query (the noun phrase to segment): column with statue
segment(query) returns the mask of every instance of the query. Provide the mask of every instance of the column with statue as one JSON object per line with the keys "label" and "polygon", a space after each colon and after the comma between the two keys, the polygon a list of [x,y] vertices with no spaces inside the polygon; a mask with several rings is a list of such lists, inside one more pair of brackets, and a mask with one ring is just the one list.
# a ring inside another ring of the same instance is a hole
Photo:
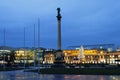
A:
{"label": "column with statue", "polygon": [[58,26],[58,49],[55,54],[55,56],[54,67],[64,67],[64,62],[65,64],[64,60],[64,56],[61,49],[61,17],[62,19],[60,12],[60,8],[57,8],[57,14],[56,18],[57,16]]}

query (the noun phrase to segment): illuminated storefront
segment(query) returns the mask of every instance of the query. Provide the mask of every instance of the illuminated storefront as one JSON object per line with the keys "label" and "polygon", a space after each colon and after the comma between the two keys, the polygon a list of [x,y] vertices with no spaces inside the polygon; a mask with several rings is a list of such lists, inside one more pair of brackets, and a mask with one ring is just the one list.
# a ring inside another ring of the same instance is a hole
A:
{"label": "illuminated storefront", "polygon": [[45,56],[44,63],[50,64],[53,64],[54,62],[54,55],[52,53],[49,53],[45,54],[44,58]]}
{"label": "illuminated storefront", "polygon": [[20,49],[22,50],[16,50],[15,53],[15,61],[14,59],[15,63],[25,63],[23,62],[28,63],[33,63],[34,61],[34,52],[30,50],[24,50]]}

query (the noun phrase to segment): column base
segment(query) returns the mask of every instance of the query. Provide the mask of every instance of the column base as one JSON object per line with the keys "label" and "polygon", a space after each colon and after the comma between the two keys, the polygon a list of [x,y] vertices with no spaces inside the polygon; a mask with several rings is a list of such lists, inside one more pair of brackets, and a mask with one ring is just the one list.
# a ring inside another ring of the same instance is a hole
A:
{"label": "column base", "polygon": [[54,65],[51,67],[58,68],[65,68],[65,63],[63,54],[61,50],[58,50],[55,54],[56,60],[55,58]]}

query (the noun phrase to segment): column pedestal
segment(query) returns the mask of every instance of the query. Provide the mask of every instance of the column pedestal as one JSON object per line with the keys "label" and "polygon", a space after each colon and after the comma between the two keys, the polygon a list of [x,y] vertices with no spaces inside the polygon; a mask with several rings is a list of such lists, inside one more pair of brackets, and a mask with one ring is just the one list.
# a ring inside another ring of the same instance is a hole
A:
{"label": "column pedestal", "polygon": [[64,56],[61,50],[57,50],[55,54],[55,58],[54,65],[51,67],[58,68],[64,68],[65,66]]}

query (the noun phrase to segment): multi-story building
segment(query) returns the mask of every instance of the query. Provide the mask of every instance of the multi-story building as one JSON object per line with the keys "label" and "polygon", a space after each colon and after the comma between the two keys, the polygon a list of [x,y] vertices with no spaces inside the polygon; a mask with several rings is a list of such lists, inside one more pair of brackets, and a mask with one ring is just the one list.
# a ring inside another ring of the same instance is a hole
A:
{"label": "multi-story building", "polygon": [[[65,62],[68,63],[85,63],[100,64],[102,63],[107,64],[120,64],[119,59],[120,61],[120,51],[109,52],[103,49],[86,49],[84,50],[82,56],[81,54],[81,50],[77,49],[73,49],[71,50],[63,50],[64,58]],[[44,59],[45,57],[44,61],[45,59],[45,64],[46,62],[49,63],[54,63],[54,55],[55,53],[50,52],[46,54],[45,53]]]}
{"label": "multi-story building", "polygon": [[118,62],[120,59],[120,51],[109,52],[104,50],[91,49],[89,50],[90,49],[85,49],[83,53],[84,53],[84,57],[80,58],[79,57],[80,50],[63,50],[63,54],[65,55],[65,59],[66,63],[94,63],[95,64],[100,63],[113,64],[111,63],[118,64],[120,63]]}
{"label": "multi-story building", "polygon": [[25,63],[23,62],[29,63],[33,63],[34,61],[34,52],[31,50],[30,50],[18,49],[20,50],[16,50],[15,53],[15,58],[14,62],[17,63]]}
{"label": "multi-story building", "polygon": [[4,63],[8,63],[6,62],[11,60],[11,59],[10,55],[11,57],[11,48],[4,46],[0,46],[0,64]]}
{"label": "multi-story building", "polygon": [[[106,64],[120,64],[120,51],[116,50],[117,51],[111,51],[104,49],[85,49],[79,48],[81,49],[77,49],[63,50],[62,54],[63,52],[64,56],[64,59],[66,63],[84,63],[99,64],[103,63]],[[46,51],[40,50],[40,51],[27,50],[23,51],[25,50],[18,50],[16,51],[15,52],[15,62],[21,63],[25,63],[23,62],[26,61],[30,63],[34,63],[32,62],[41,60],[44,63],[53,64],[55,60],[54,53],[55,55],[55,51],[51,50],[50,51],[48,50],[49,51],[44,50]],[[43,55],[39,55],[39,51],[40,53]]]}
{"label": "multi-story building", "polygon": [[19,50],[15,50],[15,58],[14,62],[17,63],[35,63],[33,62],[37,63],[40,62],[38,63],[42,63],[44,59],[43,60],[44,54],[44,50],[42,49],[38,50],[38,49],[33,50],[29,49],[17,49]]}

